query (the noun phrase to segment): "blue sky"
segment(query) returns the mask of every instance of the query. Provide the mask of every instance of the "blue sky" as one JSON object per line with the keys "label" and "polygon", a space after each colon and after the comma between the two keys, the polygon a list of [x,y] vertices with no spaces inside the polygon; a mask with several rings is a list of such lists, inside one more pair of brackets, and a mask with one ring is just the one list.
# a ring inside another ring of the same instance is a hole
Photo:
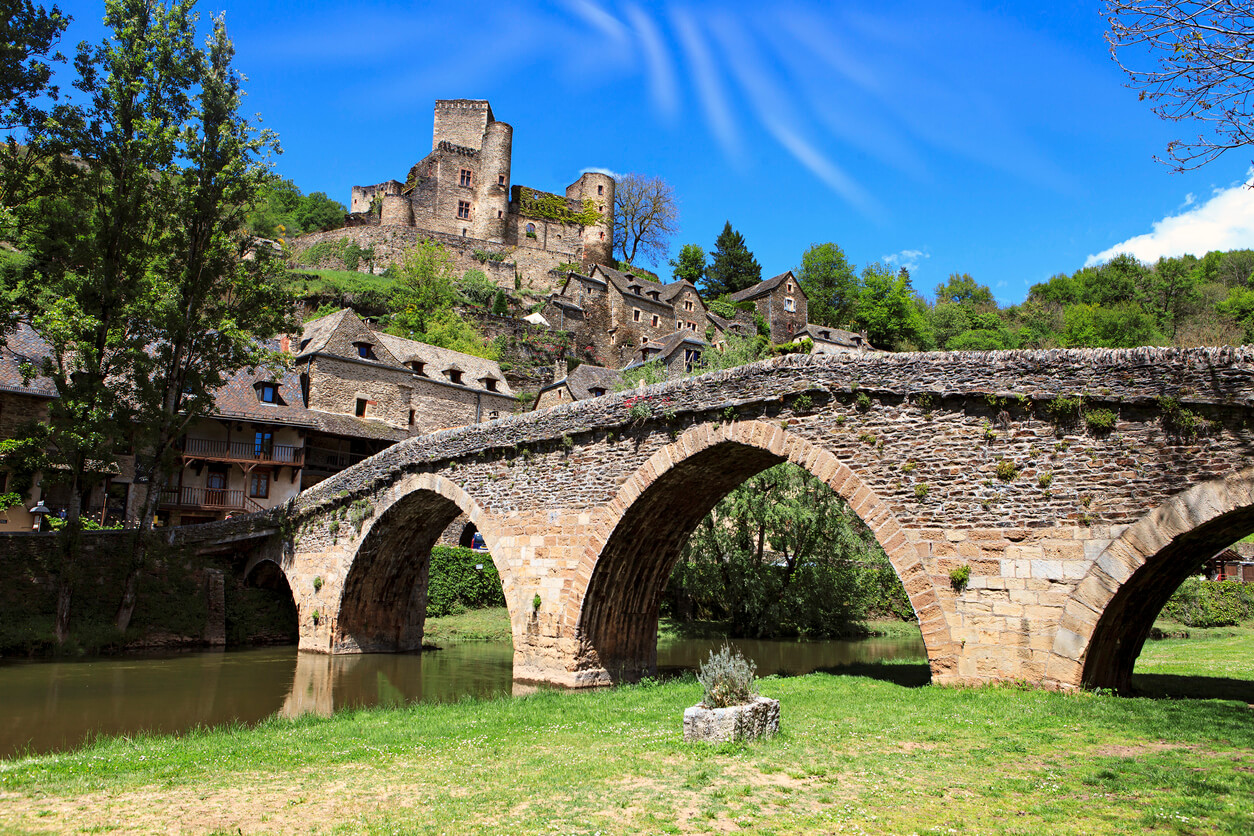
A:
{"label": "blue sky", "polygon": [[[726,219],[742,232],[768,276],[796,266],[811,243],[833,241],[859,266],[878,260],[910,266],[916,289],[928,294],[952,272],[968,272],[1006,303],[1022,301],[1030,285],[1125,250],[1151,261],[1160,255],[1254,246],[1254,192],[1244,188],[1254,154],[1232,153],[1200,171],[1178,175],[1152,158],[1193,125],[1161,123],[1127,87],[1102,38],[1105,27],[1098,2],[1009,3],[929,2],[657,3],[581,0],[523,3],[290,2],[201,0],[202,23],[223,10],[247,84],[246,108],[279,133],[284,150],[274,169],[308,191],[323,191],[347,205],[351,186],[400,178],[429,150],[433,101],[438,98],[487,98],[497,118],[514,125],[513,182],[558,192],[588,168],[659,175],[675,186],[682,228],[671,249],[692,241],[710,250]],[[101,38],[102,2],[60,2],[74,18],[66,43]]]}

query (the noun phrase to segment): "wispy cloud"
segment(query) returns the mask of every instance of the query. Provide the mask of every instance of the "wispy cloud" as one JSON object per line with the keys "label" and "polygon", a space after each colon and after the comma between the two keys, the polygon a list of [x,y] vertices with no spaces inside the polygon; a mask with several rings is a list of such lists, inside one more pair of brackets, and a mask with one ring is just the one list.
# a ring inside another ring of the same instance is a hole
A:
{"label": "wispy cloud", "polygon": [[1122,253],[1129,253],[1141,261],[1152,262],[1160,258],[1191,254],[1200,256],[1209,251],[1254,247],[1254,190],[1250,186],[1254,173],[1251,168],[1246,182],[1216,189],[1208,200],[1197,205],[1186,197],[1185,206],[1193,206],[1187,211],[1166,217],[1152,224],[1152,231],[1126,240],[1087,258],[1086,267],[1100,264]]}
{"label": "wispy cloud", "polygon": [[741,153],[739,135],[735,127],[724,86],[704,35],[691,15],[680,9],[673,9],[672,21],[690,67],[699,98],[711,130],[717,140],[729,157],[737,160]]}
{"label": "wispy cloud", "polygon": [[671,54],[656,23],[637,6],[631,5],[626,10],[626,14],[640,42],[646,63],[652,99],[664,117],[673,118],[678,111],[678,88]]}
{"label": "wispy cloud", "polygon": [[905,268],[911,273],[915,273],[923,261],[931,257],[926,251],[915,249],[905,249],[895,253],[883,256],[881,260],[887,264]]}
{"label": "wispy cloud", "polygon": [[604,174],[617,180],[621,178],[623,175],[610,169],[602,167],[587,167],[579,170],[579,174],[594,173]]}

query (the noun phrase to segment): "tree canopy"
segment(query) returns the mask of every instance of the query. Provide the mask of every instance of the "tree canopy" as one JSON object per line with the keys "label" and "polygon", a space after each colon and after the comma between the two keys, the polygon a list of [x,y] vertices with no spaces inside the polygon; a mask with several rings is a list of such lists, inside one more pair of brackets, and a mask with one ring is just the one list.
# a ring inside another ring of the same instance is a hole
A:
{"label": "tree canopy", "polygon": [[632,265],[639,256],[655,265],[665,255],[671,238],[678,229],[678,208],[672,187],[663,178],[631,173],[618,178],[615,183],[614,228],[613,235],[616,249],[624,262]]}
{"label": "tree canopy", "polygon": [[711,260],[706,269],[702,289],[704,297],[711,299],[748,288],[761,281],[761,268],[746,244],[743,235],[732,228],[729,220],[716,240],[715,248],[711,253]]}
{"label": "tree canopy", "polygon": [[814,323],[831,327],[849,327],[853,324],[858,307],[859,285],[854,267],[849,263],[843,250],[833,242],[810,245],[802,256],[801,264],[794,272],[808,300],[809,320]]}

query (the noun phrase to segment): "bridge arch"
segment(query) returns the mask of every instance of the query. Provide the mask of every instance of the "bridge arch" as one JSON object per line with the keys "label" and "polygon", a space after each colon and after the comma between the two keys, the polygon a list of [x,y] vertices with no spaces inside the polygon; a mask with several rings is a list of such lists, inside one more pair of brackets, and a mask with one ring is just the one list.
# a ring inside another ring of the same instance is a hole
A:
{"label": "bridge arch", "polygon": [[375,514],[365,522],[358,546],[346,568],[338,613],[331,631],[331,652],[401,652],[420,649],[427,602],[427,585],[431,548],[451,522],[464,512],[481,532],[507,588],[509,583],[496,548],[495,523],[471,496],[448,478],[432,473],[408,474],[389,489],[385,503],[375,506]]}
{"label": "bridge arch", "polygon": [[1056,638],[1049,666],[1049,686],[1068,688],[1080,686],[1108,688],[1124,694],[1130,689],[1132,670],[1158,614],[1181,583],[1200,569],[1206,559],[1254,531],[1254,468],[1248,468],[1224,478],[1199,483],[1175,495],[1130,526],[1102,550],[1065,605],[1063,621]]}
{"label": "bridge arch", "polygon": [[931,579],[890,507],[831,452],[772,423],[748,421],[702,426],[689,430],[654,455],[628,479],[607,507],[611,517],[603,529],[606,533],[588,548],[576,576],[587,579],[579,610],[568,626],[580,642],[574,679],[580,684],[596,684],[649,675],[656,667],[656,639],[660,603],[664,587],[686,539],[716,503],[748,478],[776,464],[792,461],[827,484],[848,503],[875,535],[901,579],[921,625],[934,676],[956,668],[956,656],[947,621]]}

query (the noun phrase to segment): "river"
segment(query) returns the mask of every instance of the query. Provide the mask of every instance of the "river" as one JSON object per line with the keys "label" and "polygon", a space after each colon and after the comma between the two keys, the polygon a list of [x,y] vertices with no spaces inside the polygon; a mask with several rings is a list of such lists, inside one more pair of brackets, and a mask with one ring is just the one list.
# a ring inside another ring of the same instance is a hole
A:
{"label": "river", "polygon": [[[252,724],[273,715],[294,716],[310,712],[326,715],[341,708],[457,700],[465,696],[494,697],[533,690],[512,681],[512,645],[498,642],[461,642],[419,654],[331,656],[298,652],[290,647],[67,661],[0,661],[0,758],[74,748],[95,736],[149,732],[178,732],[197,727],[236,723]],[[742,640],[731,642],[756,663],[760,674],[798,675],[816,670],[889,659],[925,659],[921,637],[802,642]],[[659,644],[658,669],[663,676],[696,668],[721,641],[683,639]]]}

